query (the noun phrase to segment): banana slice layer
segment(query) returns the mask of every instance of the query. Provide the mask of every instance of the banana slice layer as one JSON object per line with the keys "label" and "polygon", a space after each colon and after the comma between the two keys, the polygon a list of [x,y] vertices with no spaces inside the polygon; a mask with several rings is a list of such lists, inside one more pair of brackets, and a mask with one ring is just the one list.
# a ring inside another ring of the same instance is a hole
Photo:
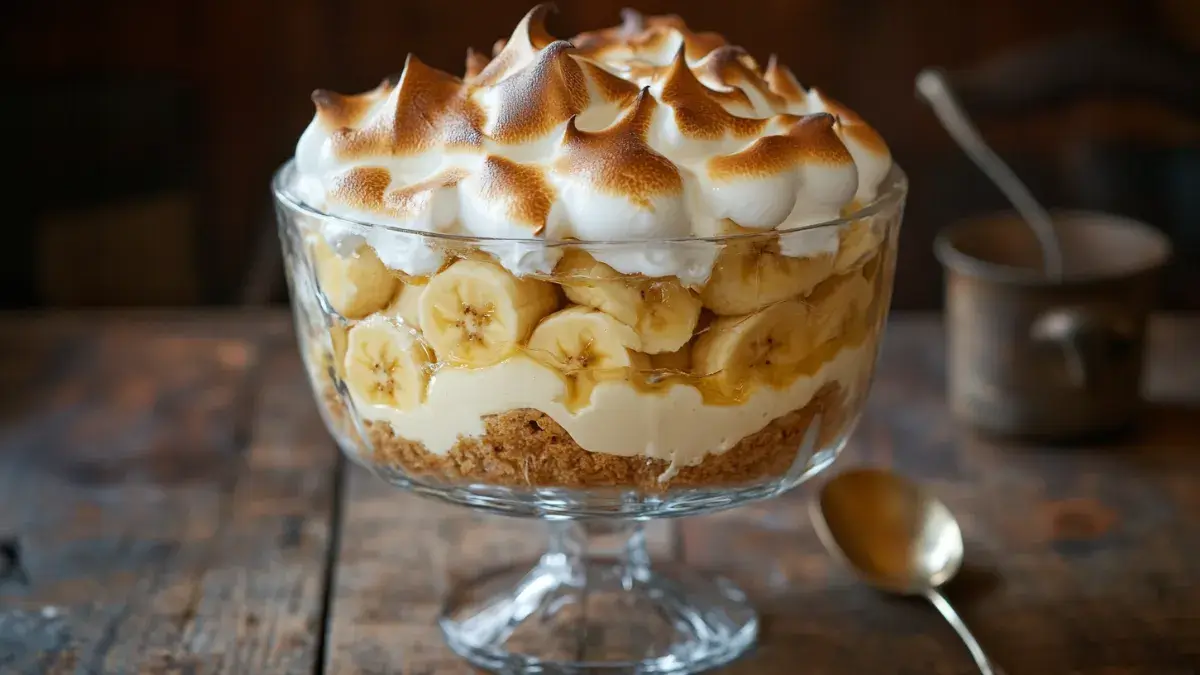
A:
{"label": "banana slice layer", "polygon": [[726,402],[742,402],[759,384],[782,387],[790,383],[797,366],[808,353],[811,344],[805,329],[810,312],[808,306],[799,300],[793,299],[776,303],[755,313],[741,316],[726,316],[716,319],[697,340],[692,351],[692,371],[702,378],[702,388],[708,394]]}
{"label": "banana slice layer", "polygon": [[793,257],[780,254],[777,241],[756,241],[751,243],[737,243],[728,245],[719,255],[714,266],[712,275],[700,294],[704,306],[720,316],[739,316],[756,312],[781,301],[797,297],[809,292],[818,284],[833,273],[835,257],[832,253],[806,257]]}
{"label": "banana slice layer", "polygon": [[320,291],[324,296],[332,309],[345,318],[354,319],[362,318],[384,307],[393,298],[398,282],[369,246],[363,245],[350,255],[339,255],[322,239],[316,237],[311,246],[312,260]]}
{"label": "banana slice layer", "polygon": [[412,330],[378,314],[357,324],[348,332],[344,368],[346,384],[357,400],[373,405],[382,405],[401,410],[407,410],[420,406],[424,398],[431,368],[431,360],[427,349]]}
{"label": "banana slice layer", "polygon": [[577,304],[601,310],[634,329],[640,339],[641,351],[648,354],[674,352],[687,343],[691,338],[702,308],[699,298],[674,278],[647,278],[624,275],[582,251],[569,251],[555,269],[555,277],[561,284],[568,299]]}
{"label": "banana slice layer", "polygon": [[650,368],[649,357],[637,350],[641,343],[639,336],[633,329],[604,312],[585,307],[573,306],[546,317],[533,332],[528,342],[528,352],[534,358],[552,367],[563,376],[567,386],[565,406],[573,410],[583,407],[590,399],[592,389],[601,381],[612,380],[636,381],[642,372]]}
{"label": "banana slice layer", "polygon": [[419,325],[426,339],[433,348],[438,361],[458,366],[484,367],[498,363],[517,353],[537,322],[556,308],[558,296],[556,289],[548,282],[527,278],[518,278],[497,264],[480,260],[462,259],[435,275],[424,288],[417,300]]}

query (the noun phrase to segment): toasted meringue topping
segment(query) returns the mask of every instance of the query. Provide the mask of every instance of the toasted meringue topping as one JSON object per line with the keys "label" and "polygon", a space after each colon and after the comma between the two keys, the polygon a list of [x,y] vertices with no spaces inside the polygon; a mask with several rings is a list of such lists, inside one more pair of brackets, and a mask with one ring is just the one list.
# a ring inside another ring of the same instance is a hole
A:
{"label": "toasted meringue topping", "polygon": [[733,91],[738,92],[752,111],[749,116],[766,116],[786,108],[786,101],[780,96],[771,91],[769,86],[759,73],[757,63],[742,48],[733,46],[723,46],[714,50],[693,66],[701,82],[718,91]]}
{"label": "toasted meringue topping", "polygon": [[329,202],[357,210],[371,212],[404,221],[413,220],[429,209],[438,190],[455,187],[467,175],[463,170],[448,170],[422,181],[390,190],[392,179],[389,169],[381,167],[358,166],[334,175],[328,195]]}
{"label": "toasted meringue topping", "polygon": [[576,58],[576,60],[602,100],[611,103],[617,103],[623,105],[637,95],[640,88],[635,84],[611,72],[596,62],[583,58]]}
{"label": "toasted meringue topping", "polygon": [[684,205],[683,180],[675,164],[651,148],[648,141],[653,116],[658,105],[647,89],[643,91],[610,127],[593,132],[581,131],[573,119],[568,122],[552,165],[556,182],[560,187],[565,208],[575,236],[582,239],[650,240],[659,237],[686,237],[690,230]]}
{"label": "toasted meringue topping", "polygon": [[383,80],[375,89],[358,95],[344,95],[320,89],[314,91],[311,98],[317,110],[317,119],[327,128],[331,130],[355,125],[380,101],[387,97],[399,80],[399,76]]}
{"label": "toasted meringue topping", "polygon": [[623,197],[640,206],[649,207],[651,197],[664,194],[681,194],[683,186],[679,171],[669,159],[651,149],[647,142],[652,116],[658,104],[645,88],[630,107],[610,127],[594,132],[579,131],[573,119],[568,122],[554,165],[555,171],[572,179],[591,184],[600,191]]}
{"label": "toasted meringue topping", "polygon": [[834,117],[826,112],[807,116],[794,121],[786,133],[759,138],[746,148],[736,153],[712,158],[708,162],[709,175],[716,179],[741,179],[773,175],[792,168],[798,164],[806,162],[834,165],[853,165],[853,160],[848,151],[833,131]]}
{"label": "toasted meringue topping", "polygon": [[809,106],[814,112],[821,111],[832,113],[837,119],[839,129],[859,143],[864,149],[876,154],[885,154],[889,152],[888,148],[882,137],[871,127],[864,122],[857,114],[845,106],[823,95],[821,91],[814,87],[809,93],[811,100],[815,102]]}
{"label": "toasted meringue topping", "polygon": [[761,137],[744,149],[734,153],[709,159],[701,179],[707,186],[713,212],[746,228],[765,229],[777,227],[783,222],[798,225],[836,218],[841,206],[853,198],[857,185],[857,174],[853,159],[834,131],[834,117],[826,112],[796,119],[783,115],[776,121],[789,127],[785,133]]}
{"label": "toasted meringue topping", "polygon": [[700,59],[713,50],[727,43],[720,34],[709,32],[697,33],[690,30],[682,19],[676,15],[646,17],[634,10],[627,9],[622,11],[623,22],[621,26],[582,33],[572,40],[584,53],[604,61],[634,59],[661,64],[669,62],[681,44],[685,46],[687,58],[694,61]]}
{"label": "toasted meringue topping", "polygon": [[787,105],[796,105],[801,106],[807,104],[807,92],[787,67],[779,63],[776,56],[772,54],[769,59],[767,68],[764,74],[764,79],[771,91],[781,97]]}
{"label": "toasted meringue topping", "polygon": [[740,90],[732,89],[723,92],[710,89],[702,84],[688,65],[683,50],[679,50],[671,67],[666,73],[661,86],[662,101],[673,108],[681,131],[686,135],[701,138],[707,138],[723,135],[727,132],[739,137],[749,137],[762,133],[765,127],[763,120],[733,115],[721,105],[749,105],[748,97]]}
{"label": "toasted meringue topping", "polygon": [[551,8],[551,4],[543,4],[534,8],[523,18],[507,41],[501,40],[494,44],[494,59],[482,70],[475,83],[480,86],[489,86],[497,83],[529,65],[536,57],[538,52],[557,40],[545,30],[544,21]]}
{"label": "toasted meringue topping", "polygon": [[328,197],[330,201],[350,208],[367,211],[382,209],[384,195],[391,183],[391,175],[387,168],[379,167],[354,167],[332,177]]}
{"label": "toasted meringue topping", "polygon": [[[468,49],[463,79],[430,67],[410,54],[400,75],[361,95],[343,95],[318,89],[312,96],[317,113],[296,148],[299,189],[311,206],[339,215],[416,230],[529,240],[498,255],[518,275],[553,265],[553,253],[530,255],[537,238],[651,242],[605,261],[622,272],[678,276],[691,284],[702,283],[713,256],[699,248],[678,259],[652,245],[653,240],[711,236],[728,231],[781,229],[832,219],[854,200],[871,201],[892,164],[883,139],[850,109],[814,89],[807,89],[772,56],[765,69],[746,51],[714,33],[694,32],[677,16],[644,16],[628,9],[620,26],[584,33],[568,41],[555,38],[544,27],[551,5],[538,5],[523,18],[509,38],[495,43],[492,57]],[[441,260],[429,247],[407,240],[379,257],[391,267],[413,274]],[[390,237],[365,238],[372,246],[403,234],[392,229]],[[792,246],[787,255],[805,255],[804,246]]]}
{"label": "toasted meringue topping", "polygon": [[[477,147],[483,139],[479,129],[482,118],[481,111],[463,96],[462,82],[454,76],[426,65],[410,54],[397,84],[361,121],[358,127],[339,124],[337,120],[320,121],[324,127],[337,127],[329,136],[332,157],[339,162],[351,162],[376,157],[416,155],[431,149]],[[318,108],[317,119],[321,120],[324,111]]]}
{"label": "toasted meringue topping", "polygon": [[[508,232],[505,236],[518,236],[535,237],[546,229],[556,193],[545,177],[544,170],[538,165],[517,163],[500,156],[488,156],[478,171],[466,179],[463,189],[464,201],[470,202],[481,218],[467,218],[472,233],[483,236],[496,236],[491,227],[498,227]],[[480,228],[480,221],[491,221]]]}
{"label": "toasted meringue topping", "polygon": [[[494,84],[488,86],[489,72],[486,68],[476,82],[481,87],[473,93],[488,113],[482,130],[490,137],[500,143],[513,144],[543,136],[568,119],[586,109],[590,100],[582,70],[569,53],[573,48],[567,41],[555,41],[538,51],[527,65]],[[506,55],[502,53],[493,63],[501,61]]]}

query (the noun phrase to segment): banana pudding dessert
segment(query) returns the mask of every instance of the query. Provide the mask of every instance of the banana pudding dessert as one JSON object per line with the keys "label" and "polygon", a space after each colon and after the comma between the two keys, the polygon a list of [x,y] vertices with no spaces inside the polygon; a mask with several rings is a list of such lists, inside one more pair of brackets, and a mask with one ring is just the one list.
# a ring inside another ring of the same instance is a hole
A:
{"label": "banana pudding dessert", "polygon": [[539,6],[488,56],[469,50],[462,78],[433,68],[410,54],[401,73],[362,95],[315,91],[316,115],[300,139],[285,183],[300,207],[283,236],[298,263],[288,269],[305,358],[339,442],[361,459],[423,480],[533,487],[619,487],[649,491],[753,483],[802,469],[816,451],[839,447],[862,406],[889,300],[902,195],[886,143],[859,116],[815,88],[806,88],[774,57],[764,65],[715,33],[693,32],[679,17],[646,17],[627,11],[620,26],[557,40],[544,27],[548,7]]}

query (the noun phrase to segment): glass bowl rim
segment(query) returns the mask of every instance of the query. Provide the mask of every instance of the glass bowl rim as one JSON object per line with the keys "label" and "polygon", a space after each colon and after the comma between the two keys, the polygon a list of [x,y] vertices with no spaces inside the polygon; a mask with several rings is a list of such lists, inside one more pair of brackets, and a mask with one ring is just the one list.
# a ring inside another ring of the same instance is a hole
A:
{"label": "glass bowl rim", "polygon": [[277,204],[291,211],[324,221],[331,221],[357,228],[382,230],[456,243],[495,243],[519,244],[537,247],[581,246],[585,247],[600,246],[664,244],[672,245],[703,244],[716,244],[775,237],[807,231],[840,226],[871,217],[903,203],[908,191],[908,177],[895,161],[881,182],[875,199],[851,213],[836,219],[784,229],[770,229],[703,237],[683,237],[599,240],[496,237],[457,234],[411,229],[389,224],[365,221],[327,213],[307,204],[290,188],[290,180],[295,173],[295,158],[291,158],[276,170],[271,181],[272,193]]}

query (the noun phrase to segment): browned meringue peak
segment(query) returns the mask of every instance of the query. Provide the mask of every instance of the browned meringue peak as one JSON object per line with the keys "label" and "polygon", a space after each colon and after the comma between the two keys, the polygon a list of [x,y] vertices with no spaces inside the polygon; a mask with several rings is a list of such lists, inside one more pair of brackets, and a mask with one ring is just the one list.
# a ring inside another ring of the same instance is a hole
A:
{"label": "browned meringue peak", "polygon": [[714,49],[727,43],[723,36],[715,32],[695,32],[691,30],[680,16],[674,14],[666,15],[645,17],[645,21],[648,31],[665,31],[671,29],[677,31],[683,35],[687,50],[686,54],[689,59],[698,60]]}
{"label": "browned meringue peak", "polygon": [[719,91],[738,91],[755,112],[769,114],[786,110],[786,101],[772,91],[760,73],[756,62],[745,50],[736,46],[727,45],[716,48],[692,66],[698,78],[703,84]]}
{"label": "browned meringue peak", "polygon": [[645,33],[644,16],[635,10],[627,8],[621,10],[622,25],[579,33],[570,40],[582,54],[592,57],[603,58],[615,51],[621,51],[623,56],[627,58],[632,56],[632,49],[628,46],[628,41]]}
{"label": "browned meringue peak", "polygon": [[624,107],[639,94],[640,89],[637,85],[622,77],[611,72],[601,65],[587,58],[574,54],[572,55],[596,90],[605,101],[611,103],[617,103]]}
{"label": "browned meringue peak", "polygon": [[779,116],[791,123],[785,134],[767,136],[760,138],[741,151],[711,158],[707,164],[708,173],[711,178],[721,180],[775,175],[801,164],[833,165],[838,166],[854,165],[854,160],[834,129],[835,119],[831,113],[818,113],[796,118],[789,116]]}
{"label": "browned meringue peak", "polygon": [[618,26],[584,32],[579,34],[571,40],[578,48],[585,52],[595,47],[599,47],[613,43],[630,40],[646,32],[646,17],[636,10],[631,8],[625,8],[620,11],[622,19],[622,24]]}
{"label": "browned meringue peak", "polygon": [[474,85],[489,86],[496,84],[530,64],[536,57],[538,53],[556,40],[544,27],[545,16],[554,8],[551,3],[542,3],[531,10],[521,19],[508,41],[500,40],[495,43],[493,59],[481,71],[475,79]]}
{"label": "browned meringue peak", "polygon": [[726,44],[725,38],[715,32],[692,32],[679,15],[645,16],[632,9],[623,9],[621,26],[581,33],[571,40],[584,54],[601,58],[616,56],[627,58],[643,58],[648,55],[660,54],[677,35],[682,37],[688,60],[699,60],[714,49]]}
{"label": "browned meringue peak", "polygon": [[408,156],[438,147],[479,147],[482,143],[482,136],[479,129],[483,122],[483,111],[466,98],[461,80],[449,74],[428,66],[410,53],[396,86],[373,114],[364,120],[361,128],[343,127],[333,132],[330,137],[333,152],[340,160],[377,156]]}
{"label": "browned meringue peak", "polygon": [[889,150],[883,138],[853,110],[827,96],[817,88],[805,89],[800,83],[789,68],[778,62],[776,56],[771,55],[764,77],[771,91],[781,97],[786,104],[794,106],[803,106],[805,111],[832,113],[836,119],[835,128],[859,144],[865,149],[876,154],[888,154]]}
{"label": "browned meringue peak", "polygon": [[876,154],[890,154],[890,150],[881,135],[855,112],[846,106],[827,96],[817,88],[813,87],[809,91],[809,98],[818,100],[820,111],[832,113],[836,118],[838,126],[846,135],[858,143],[865,149]]}
{"label": "browned meringue peak", "polygon": [[396,86],[399,76],[393,76],[383,80],[375,89],[356,95],[346,95],[323,89],[317,89],[312,93],[311,98],[315,106],[319,122],[329,130],[355,126],[374,105],[386,98]]}
{"label": "browned meringue peak", "polygon": [[651,198],[659,195],[683,193],[683,181],[673,162],[650,148],[647,139],[653,115],[658,104],[647,89],[642,89],[633,103],[607,128],[592,132],[578,130],[573,117],[567,124],[553,165],[554,171],[580,178],[604,192],[625,197],[642,208],[652,208]]}
{"label": "browned meringue peak", "polygon": [[483,131],[502,144],[512,144],[541,137],[571,117],[586,109],[590,100],[586,80],[580,65],[569,53],[574,49],[567,41],[555,41],[538,51],[531,62],[497,83],[486,87],[478,83],[489,79],[487,68],[478,78],[472,96],[489,110]]}
{"label": "browned meringue peak", "polygon": [[488,64],[491,59],[483,53],[477,52],[468,46],[464,76],[464,80],[470,80],[477,77]]}
{"label": "browned meringue peak", "polygon": [[455,186],[466,176],[466,172],[459,170],[448,170],[411,185],[389,190],[391,175],[387,168],[362,166],[352,168],[338,174],[333,178],[328,195],[330,202],[351,208],[405,220],[413,218],[426,210],[433,198],[433,192],[439,188]]}
{"label": "browned meringue peak", "polygon": [[789,68],[779,62],[774,53],[769,58],[767,67],[763,77],[771,92],[781,97],[788,104],[805,104],[807,100],[807,93],[805,89],[799,82]]}
{"label": "browned meringue peak", "polygon": [[619,67],[623,78],[639,86],[645,86],[655,82],[669,71],[672,65],[657,65],[641,61],[622,62]]}
{"label": "browned meringue peak", "polygon": [[489,203],[501,205],[501,209],[507,216],[508,221],[528,227],[530,235],[537,236],[546,229],[552,205],[556,197],[556,192],[545,175],[544,169],[537,165],[518,163],[501,156],[489,155],[485,160],[480,170],[471,177],[478,198]]}
{"label": "browned meringue peak", "polygon": [[636,95],[638,88],[594,62],[576,56],[574,47],[568,42],[554,39],[544,28],[544,19],[551,5],[540,5],[526,15],[498,55],[469,82],[473,98],[488,110],[485,132],[499,143],[512,144],[544,136],[573,116],[582,113],[595,103],[589,91],[589,81],[598,96],[606,102],[624,105]]}
{"label": "browned meringue peak", "polygon": [[695,139],[714,140],[724,138],[727,132],[738,138],[750,137],[761,133],[767,125],[767,120],[743,117],[730,113],[722,104],[722,100],[727,101],[737,100],[737,105],[750,106],[749,100],[743,92],[718,92],[710,89],[700,82],[688,66],[682,47],[677,53],[671,68],[661,78],[661,101],[673,109],[675,120],[681,134]]}

